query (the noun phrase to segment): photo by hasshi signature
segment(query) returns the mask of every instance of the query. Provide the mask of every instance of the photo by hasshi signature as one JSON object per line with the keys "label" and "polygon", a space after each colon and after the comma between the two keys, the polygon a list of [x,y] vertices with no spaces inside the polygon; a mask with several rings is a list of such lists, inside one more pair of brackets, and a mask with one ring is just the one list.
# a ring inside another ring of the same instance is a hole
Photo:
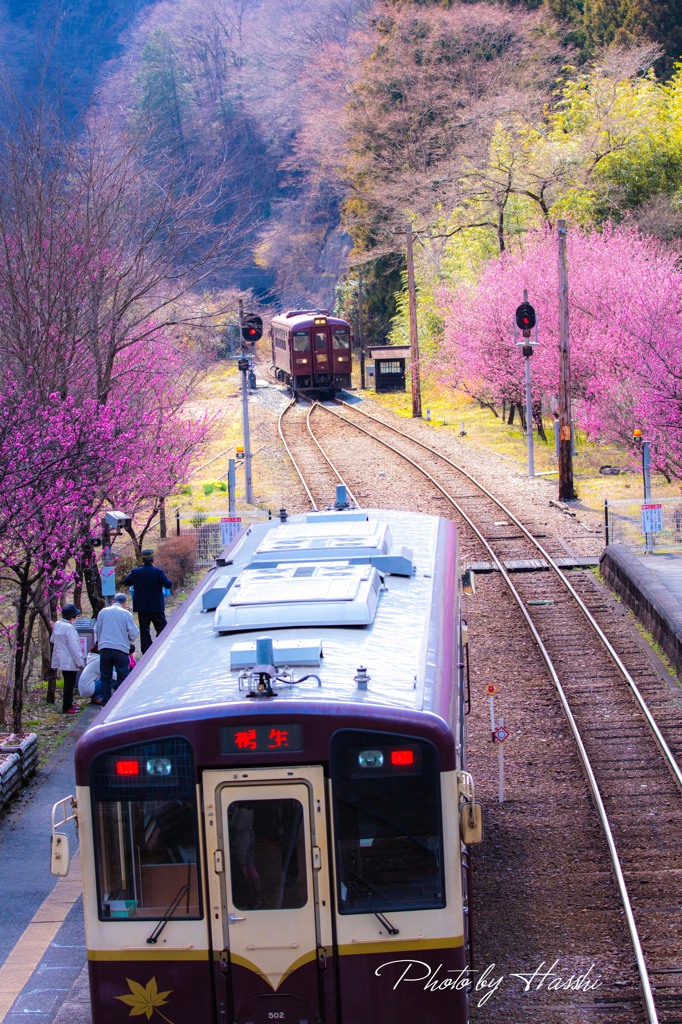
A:
{"label": "photo by hasshi signature", "polygon": [[422,961],[411,959],[400,959],[388,961],[376,968],[375,975],[391,982],[394,990],[404,984],[420,984],[424,991],[461,991],[465,989],[478,996],[477,1005],[482,1006],[506,983],[522,984],[524,992],[550,991],[559,992],[588,992],[602,987],[602,982],[595,972],[596,964],[572,972],[556,958],[552,963],[544,960],[533,970],[521,972],[496,973],[496,964],[491,964],[480,970],[465,968],[458,970],[444,970],[443,964],[432,966]]}

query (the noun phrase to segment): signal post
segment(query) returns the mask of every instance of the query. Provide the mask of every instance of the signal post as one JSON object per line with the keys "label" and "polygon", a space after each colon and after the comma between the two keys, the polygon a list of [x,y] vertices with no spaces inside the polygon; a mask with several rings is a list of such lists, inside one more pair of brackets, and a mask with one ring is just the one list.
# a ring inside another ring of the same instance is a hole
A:
{"label": "signal post", "polygon": [[248,373],[250,369],[250,358],[248,352],[262,336],[263,325],[261,316],[250,313],[244,313],[243,300],[239,299],[239,325],[242,338],[242,354],[238,360],[238,368],[241,373],[241,383],[245,477],[245,497],[248,504],[253,504],[251,462],[250,435],[248,405]]}
{"label": "signal post", "polygon": [[[515,344],[521,344],[525,363],[526,413],[528,464],[528,477],[534,477],[533,425],[530,358],[533,352],[533,347],[538,343],[538,333],[535,308],[528,302],[528,291],[524,289],[523,303],[516,309],[515,318]],[[516,341],[516,327],[522,331],[523,341],[520,343]],[[531,332],[535,327],[535,342],[531,342]]]}

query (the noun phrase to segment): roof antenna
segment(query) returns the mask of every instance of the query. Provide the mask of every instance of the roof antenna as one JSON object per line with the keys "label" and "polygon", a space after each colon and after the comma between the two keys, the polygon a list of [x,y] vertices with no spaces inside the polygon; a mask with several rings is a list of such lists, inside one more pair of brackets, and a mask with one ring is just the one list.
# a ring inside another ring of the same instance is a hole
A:
{"label": "roof antenna", "polygon": [[274,650],[272,638],[268,636],[261,636],[256,639],[256,663],[252,671],[252,678],[257,679],[255,689],[248,694],[249,697],[268,697],[277,696],[277,692],[273,691],[271,683],[277,672],[274,662]]}

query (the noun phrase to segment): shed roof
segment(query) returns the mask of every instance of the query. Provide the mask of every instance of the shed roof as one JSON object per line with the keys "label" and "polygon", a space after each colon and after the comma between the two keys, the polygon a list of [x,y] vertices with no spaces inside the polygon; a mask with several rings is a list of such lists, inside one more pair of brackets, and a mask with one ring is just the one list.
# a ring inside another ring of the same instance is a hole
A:
{"label": "shed roof", "polygon": [[370,347],[369,351],[370,357],[375,360],[380,359],[403,359],[409,357],[411,353],[411,346],[386,346],[382,347]]}

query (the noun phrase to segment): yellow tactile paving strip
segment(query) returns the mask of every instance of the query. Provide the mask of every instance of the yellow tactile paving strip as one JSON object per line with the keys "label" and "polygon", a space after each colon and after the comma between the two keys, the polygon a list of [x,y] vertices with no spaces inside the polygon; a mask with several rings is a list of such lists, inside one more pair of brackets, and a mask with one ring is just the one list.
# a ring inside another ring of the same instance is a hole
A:
{"label": "yellow tactile paving strip", "polygon": [[59,879],[51,892],[36,912],[0,970],[0,1024],[5,1018],[12,1005],[25,986],[65,919],[70,910],[82,893],[79,852],[72,859],[69,875]]}

